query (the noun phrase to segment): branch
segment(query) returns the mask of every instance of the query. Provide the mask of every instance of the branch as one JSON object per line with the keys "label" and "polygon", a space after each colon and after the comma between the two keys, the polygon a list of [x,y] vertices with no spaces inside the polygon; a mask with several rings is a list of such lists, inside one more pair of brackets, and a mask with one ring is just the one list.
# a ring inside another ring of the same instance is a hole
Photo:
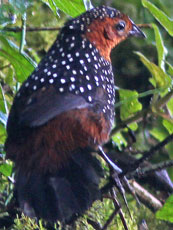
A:
{"label": "branch", "polygon": [[148,151],[144,152],[144,156],[140,158],[140,159],[136,161],[135,165],[135,169],[133,169],[134,171],[137,167],[138,168],[139,165],[146,160],[151,157],[154,153],[162,148],[167,144],[173,140],[173,134],[170,135],[163,140],[163,141],[159,143],[155,146],[153,147]]}
{"label": "branch", "polygon": [[136,193],[136,194],[141,202],[145,205],[151,210],[154,212],[155,212],[161,208],[162,207],[162,203],[151,194],[145,189],[135,181],[134,180],[130,182],[131,185],[134,189]]}
{"label": "branch", "polygon": [[133,173],[127,174],[133,177],[138,177],[138,178],[146,176],[146,175],[156,171],[161,171],[159,170],[165,169],[169,167],[172,167],[173,165],[173,160],[170,160],[166,161],[152,165],[151,165],[147,167],[140,168],[136,171],[132,172]]}

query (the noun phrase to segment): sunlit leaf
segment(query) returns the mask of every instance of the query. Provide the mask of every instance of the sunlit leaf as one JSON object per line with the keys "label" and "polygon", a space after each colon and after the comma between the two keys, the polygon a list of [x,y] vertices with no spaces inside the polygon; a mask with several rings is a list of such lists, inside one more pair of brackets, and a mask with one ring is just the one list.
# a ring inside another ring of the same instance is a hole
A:
{"label": "sunlit leaf", "polygon": [[156,217],[159,219],[171,222],[173,223],[173,195],[171,195],[167,200],[162,208],[158,211],[157,210]]}
{"label": "sunlit leaf", "polygon": [[138,100],[137,95],[138,97],[138,93],[136,91],[121,89],[119,90],[120,100],[121,102],[126,101],[124,100],[129,99],[125,104],[124,102],[120,108],[120,116],[122,120],[124,120],[131,116],[133,114],[142,109],[142,105],[141,104]]}
{"label": "sunlit leaf", "polygon": [[169,73],[172,77],[173,75],[173,67],[170,63],[166,62],[166,63],[168,66],[168,75]]}
{"label": "sunlit leaf", "polygon": [[73,17],[75,17],[86,11],[84,2],[81,0],[62,0],[64,1],[60,0],[41,0],[44,2],[48,4],[48,5],[54,13],[56,16],[59,9],[60,10],[69,15]]}
{"label": "sunlit leaf", "polygon": [[5,163],[1,165],[0,166],[0,173],[1,173],[6,176],[10,176],[12,172],[12,165],[10,164]]}
{"label": "sunlit leaf", "polygon": [[142,0],[142,2],[143,6],[147,8],[152,14],[160,23],[168,32],[172,37],[173,35],[173,20],[168,17],[164,12],[159,9],[153,4],[150,2],[146,0]]}
{"label": "sunlit leaf", "polygon": [[157,88],[160,87],[166,88],[171,86],[171,78],[158,66],[152,62],[149,61],[143,54],[139,52],[135,52],[140,58],[140,59],[143,63],[148,69],[149,70],[153,77],[152,81],[150,82],[154,85],[153,86]]}
{"label": "sunlit leaf", "polygon": [[120,132],[116,133],[116,134],[112,136],[112,139],[119,149],[120,150],[122,150],[122,147],[126,147],[127,146],[127,142],[121,133],[122,132]]}
{"label": "sunlit leaf", "polygon": [[22,54],[19,52],[19,48],[13,43],[2,36],[0,36],[0,56],[1,56],[7,59],[13,65],[16,75],[15,77],[19,82],[23,82],[30,74],[34,69],[34,62],[32,62],[30,58],[26,54]]}
{"label": "sunlit leaf", "polygon": [[154,23],[152,26],[154,30],[155,35],[156,45],[158,56],[159,67],[165,72],[165,58],[167,54],[167,49],[165,48],[163,40],[160,32],[158,28]]}
{"label": "sunlit leaf", "polygon": [[173,134],[173,120],[171,121],[169,121],[165,119],[163,119],[163,123],[164,127],[168,130],[169,134]]}
{"label": "sunlit leaf", "polygon": [[173,98],[171,98],[167,103],[167,107],[171,116],[173,116]]}

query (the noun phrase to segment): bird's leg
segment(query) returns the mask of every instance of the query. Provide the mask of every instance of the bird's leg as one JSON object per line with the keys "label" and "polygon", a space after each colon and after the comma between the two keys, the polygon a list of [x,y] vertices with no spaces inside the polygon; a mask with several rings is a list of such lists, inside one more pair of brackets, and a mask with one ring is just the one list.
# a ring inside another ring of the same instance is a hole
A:
{"label": "bird's leg", "polygon": [[129,184],[127,179],[124,175],[121,179],[119,176],[122,172],[122,171],[115,163],[110,160],[104,151],[102,147],[102,146],[99,145],[98,147],[100,151],[102,158],[107,162],[110,167],[114,172],[112,176],[113,179],[115,183],[115,185],[119,191],[122,196],[128,211],[131,218],[131,216],[130,212],[127,201],[125,194],[125,191],[123,186],[121,182],[121,180],[126,184],[129,189]]}

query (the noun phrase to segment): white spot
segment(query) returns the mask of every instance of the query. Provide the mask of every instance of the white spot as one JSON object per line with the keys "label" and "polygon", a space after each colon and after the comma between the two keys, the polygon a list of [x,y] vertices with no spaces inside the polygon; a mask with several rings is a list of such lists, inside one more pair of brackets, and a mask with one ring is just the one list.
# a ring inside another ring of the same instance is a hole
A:
{"label": "white spot", "polygon": [[37,76],[33,79],[38,80],[38,76]]}
{"label": "white spot", "polygon": [[92,44],[89,44],[89,48],[92,49]]}
{"label": "white spot", "polygon": [[92,101],[92,97],[90,96],[88,96],[88,101],[91,102]]}
{"label": "white spot", "polygon": [[51,84],[55,81],[53,79],[49,79],[49,83]]}
{"label": "white spot", "polygon": [[53,67],[51,68],[56,68],[58,66],[55,64],[51,66]]}
{"label": "white spot", "polygon": [[82,60],[79,61],[81,62],[79,63],[84,64],[84,61]]}
{"label": "white spot", "polygon": [[84,65],[84,70],[87,71],[87,67],[85,66]]}
{"label": "white spot", "polygon": [[44,70],[44,74],[45,73],[49,70],[45,68]]}
{"label": "white spot", "polygon": [[36,90],[37,88],[37,86],[35,84],[33,87],[33,90]]}
{"label": "white spot", "polygon": [[63,66],[64,65],[66,64],[66,61],[63,61],[61,62]]}
{"label": "white spot", "polygon": [[41,77],[40,82],[44,82],[45,81],[43,77],[42,79]]}
{"label": "white spot", "polygon": [[72,43],[70,45],[71,48],[75,46],[74,45],[76,44]]}
{"label": "white spot", "polygon": [[57,73],[54,73],[53,76],[55,79],[57,77]]}
{"label": "white spot", "polygon": [[72,36],[72,40],[75,40],[75,38],[76,37]]}
{"label": "white spot", "polygon": [[63,50],[62,46],[59,50],[59,52],[62,52]]}
{"label": "white spot", "polygon": [[66,83],[66,80],[62,78],[60,80],[62,84]]}
{"label": "white spot", "polygon": [[98,68],[97,64],[96,63],[95,65],[94,65],[97,70]]}
{"label": "white spot", "polygon": [[64,92],[64,88],[60,87],[59,90],[60,92]]}
{"label": "white spot", "polygon": [[92,90],[92,87],[89,83],[87,86],[88,90]]}
{"label": "white spot", "polygon": [[65,55],[64,51],[61,55],[63,58]]}
{"label": "white spot", "polygon": [[57,59],[53,61],[55,62],[53,63],[58,63],[58,59]]}
{"label": "white spot", "polygon": [[86,58],[89,58],[89,54],[87,52],[85,55]]}
{"label": "white spot", "polygon": [[53,51],[50,53],[54,54],[55,52],[55,50],[51,50]]}
{"label": "white spot", "polygon": [[99,81],[99,80],[97,76],[94,76],[95,81]]}
{"label": "white spot", "polygon": [[69,71],[70,67],[69,64],[68,66],[67,64],[66,69],[68,69]]}
{"label": "white spot", "polygon": [[71,54],[68,54],[67,57],[70,58],[71,58]]}
{"label": "white spot", "polygon": [[85,92],[84,91],[84,88],[82,87],[79,88],[81,93]]}
{"label": "white spot", "polygon": [[66,38],[65,41],[68,42],[69,42],[69,38]]}
{"label": "white spot", "polygon": [[46,63],[45,62],[45,66],[48,66],[50,64]]}
{"label": "white spot", "polygon": [[48,73],[47,71],[47,75],[50,76],[51,74],[50,70]]}
{"label": "white spot", "polygon": [[90,64],[91,60],[89,57],[87,60]]}
{"label": "white spot", "polygon": [[83,74],[83,72],[84,71],[80,70],[80,73]]}
{"label": "white spot", "polygon": [[72,62],[73,60],[73,58],[70,58],[69,61]]}
{"label": "white spot", "polygon": [[86,74],[86,78],[89,82],[90,78],[88,75],[87,76]]}
{"label": "white spot", "polygon": [[75,89],[75,85],[73,84],[71,84],[69,88],[70,92],[71,91]]}
{"label": "white spot", "polygon": [[28,87],[29,86],[29,82],[26,82],[25,85],[25,87]]}
{"label": "white spot", "polygon": [[76,70],[72,70],[72,72],[75,76],[77,74]]}
{"label": "white spot", "polygon": [[71,25],[68,27],[71,29],[75,28]]}
{"label": "white spot", "polygon": [[75,53],[76,57],[79,57],[79,52],[77,52]]}
{"label": "white spot", "polygon": [[75,78],[73,77],[72,77],[69,79],[73,82],[75,82]]}

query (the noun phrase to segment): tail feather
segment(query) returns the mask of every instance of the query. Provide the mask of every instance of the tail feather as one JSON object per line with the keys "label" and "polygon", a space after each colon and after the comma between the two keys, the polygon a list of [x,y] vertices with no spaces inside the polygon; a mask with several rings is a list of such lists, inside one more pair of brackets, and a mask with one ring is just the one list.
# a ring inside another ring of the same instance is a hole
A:
{"label": "tail feather", "polygon": [[32,171],[29,175],[25,175],[22,169],[18,169],[16,179],[16,192],[20,207],[21,207],[25,214],[31,217],[36,217],[45,219],[52,222],[59,220],[65,222],[69,222],[74,218],[78,216],[83,214],[85,210],[89,208],[95,200],[100,198],[99,185],[100,176],[102,176],[102,169],[98,160],[87,151],[79,152],[74,154],[67,164],[62,168],[53,174],[48,173],[42,174],[37,171]]}

